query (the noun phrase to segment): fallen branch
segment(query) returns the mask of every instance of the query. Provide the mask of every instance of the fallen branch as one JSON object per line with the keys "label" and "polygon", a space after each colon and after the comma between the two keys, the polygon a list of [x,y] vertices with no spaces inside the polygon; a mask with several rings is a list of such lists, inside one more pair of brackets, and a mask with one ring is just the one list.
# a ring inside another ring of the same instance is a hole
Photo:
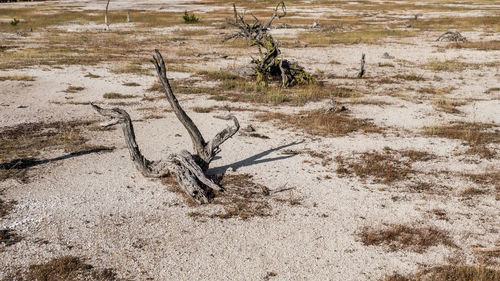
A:
{"label": "fallen branch", "polygon": [[468,40],[459,33],[460,32],[447,31],[437,38],[436,41],[444,41],[463,42]]}

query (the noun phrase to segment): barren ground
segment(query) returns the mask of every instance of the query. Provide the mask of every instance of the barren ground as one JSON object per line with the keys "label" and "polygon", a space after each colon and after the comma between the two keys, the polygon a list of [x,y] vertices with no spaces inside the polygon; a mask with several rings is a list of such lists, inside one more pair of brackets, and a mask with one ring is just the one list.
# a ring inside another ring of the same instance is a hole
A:
{"label": "barren ground", "polygon": [[[234,69],[247,65],[259,50],[240,39],[222,43],[222,39],[236,30],[224,20],[232,17],[231,1],[110,1],[110,30],[104,31],[103,1],[52,1],[0,4],[0,280],[31,280],[40,274],[53,277],[63,273],[48,269],[61,262],[68,280],[411,280],[426,271],[481,272],[483,280],[500,280],[500,44],[500,6],[497,1],[288,1],[288,16],[275,21],[271,32],[282,44],[282,56],[295,60],[314,76],[317,84],[280,89],[278,83],[257,87],[253,78],[233,76]],[[88,104],[127,109],[133,120],[140,149],[149,159],[158,160],[182,149],[191,149],[190,137],[171,111],[161,92],[155,90],[156,75],[149,59],[157,47],[167,62],[167,74],[183,107],[208,139],[228,124],[211,116],[231,112],[239,118],[242,129],[252,125],[254,132],[241,131],[224,144],[210,171],[229,190],[210,204],[198,206],[189,203],[170,180],[147,180],[134,168],[119,128],[103,129],[97,125],[103,120]],[[275,1],[235,1],[238,7],[253,11],[264,22],[271,16]],[[459,31],[468,41],[459,43],[435,40],[447,30]],[[367,55],[366,76],[356,79],[362,52]],[[334,114],[324,110],[333,100],[348,110]],[[183,23],[184,9],[200,17],[198,23]],[[436,278],[432,280],[469,280],[464,276]],[[258,192],[263,185],[271,191],[268,196]],[[485,254],[476,249],[498,249]],[[132,22],[125,22],[128,8]],[[319,28],[308,27],[317,19]]]}

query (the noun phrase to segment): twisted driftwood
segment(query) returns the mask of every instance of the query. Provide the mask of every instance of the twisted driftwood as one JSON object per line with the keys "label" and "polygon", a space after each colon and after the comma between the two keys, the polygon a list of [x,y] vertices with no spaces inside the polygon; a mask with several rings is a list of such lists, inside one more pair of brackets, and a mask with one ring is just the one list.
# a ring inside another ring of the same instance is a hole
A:
{"label": "twisted driftwood", "polygon": [[466,37],[463,37],[459,32],[447,31],[437,38],[436,41],[445,41],[462,42],[467,41]]}
{"label": "twisted driftwood", "polygon": [[155,56],[153,56],[153,60],[157,73],[165,92],[167,99],[180,122],[184,125],[190,136],[194,147],[195,154],[192,154],[185,150],[169,155],[166,160],[152,161],[145,158],[142,154],[137,143],[131,119],[128,113],[124,110],[119,108],[105,109],[93,104],[92,107],[101,115],[112,118],[109,122],[101,124],[103,126],[109,126],[121,124],[126,143],[130,153],[131,158],[138,170],[146,177],[157,178],[169,175],[171,172],[175,175],[182,190],[199,203],[207,203],[213,190],[222,191],[222,188],[205,175],[207,171],[210,163],[218,152],[220,152],[220,145],[235,134],[239,129],[239,123],[236,117],[231,115],[227,116],[214,116],[217,118],[225,120],[232,120],[234,124],[226,128],[220,132],[211,140],[206,142],[197,127],[185,112],[180,105],[172,90],[166,75],[166,69],[164,61],[159,51],[155,49]]}
{"label": "twisted driftwood", "polygon": [[304,68],[294,62],[282,58],[279,47],[280,43],[271,36],[268,31],[275,18],[279,19],[286,16],[286,6],[282,0],[275,8],[273,14],[267,23],[263,24],[252,14],[250,14],[254,20],[252,24],[246,21],[246,14],[241,15],[237,10],[233,3],[234,21],[227,20],[228,24],[238,27],[239,31],[225,38],[222,42],[238,38],[242,38],[251,42],[251,46],[257,46],[259,50],[260,58],[252,58],[252,64],[257,77],[257,83],[266,83],[272,77],[281,79],[281,85],[283,88],[300,84],[308,84],[314,81],[312,77],[305,72]]}

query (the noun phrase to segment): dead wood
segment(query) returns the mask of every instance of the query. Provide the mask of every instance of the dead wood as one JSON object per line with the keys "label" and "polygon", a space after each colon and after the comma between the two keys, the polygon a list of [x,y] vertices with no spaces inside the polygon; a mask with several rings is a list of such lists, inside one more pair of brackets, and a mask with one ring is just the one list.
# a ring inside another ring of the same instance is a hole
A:
{"label": "dead wood", "polygon": [[447,31],[437,38],[436,41],[445,41],[462,42],[467,41],[466,37],[463,37],[459,32]]}
{"label": "dead wood", "polygon": [[358,74],[358,78],[362,78],[364,76],[365,72],[365,55],[363,52],[361,59],[360,70]]}
{"label": "dead wood", "polygon": [[108,11],[110,0],[108,0],[106,5],[105,14],[105,23],[106,27],[105,27],[107,31],[109,28],[108,15]]}
{"label": "dead wood", "polygon": [[257,83],[267,83],[270,78],[280,79],[282,88],[293,86],[299,84],[308,84],[313,82],[312,77],[298,64],[287,59],[283,59],[279,48],[280,42],[276,40],[268,32],[273,21],[277,18],[279,19],[286,16],[286,6],[282,0],[275,8],[271,17],[265,25],[251,13],[249,13],[253,20],[251,23],[247,22],[247,14],[238,12],[235,5],[233,4],[234,21],[227,20],[228,24],[238,27],[239,31],[225,38],[223,42],[237,38],[241,38],[251,42],[251,46],[257,46],[259,50],[260,58],[252,58],[251,63],[257,76]]}
{"label": "dead wood", "polygon": [[213,191],[222,191],[222,188],[212,181],[206,174],[210,163],[218,152],[220,152],[220,145],[235,134],[239,129],[239,123],[236,117],[231,115],[227,116],[215,116],[215,118],[233,121],[233,125],[228,127],[216,134],[212,140],[206,142],[196,125],[185,112],[180,105],[172,90],[166,74],[166,69],[164,61],[159,51],[155,49],[155,54],[153,57],[153,62],[169,103],[180,122],[184,125],[190,136],[194,147],[195,154],[192,154],[185,150],[169,155],[166,160],[151,161],[143,156],[136,141],[133,125],[129,114],[124,110],[117,108],[109,109],[105,109],[93,104],[90,105],[101,115],[113,118],[108,122],[101,125],[104,126],[109,126],[121,124],[126,143],[130,153],[131,158],[138,170],[146,177],[157,178],[174,174],[182,190],[199,203],[205,203],[209,202],[209,198]]}

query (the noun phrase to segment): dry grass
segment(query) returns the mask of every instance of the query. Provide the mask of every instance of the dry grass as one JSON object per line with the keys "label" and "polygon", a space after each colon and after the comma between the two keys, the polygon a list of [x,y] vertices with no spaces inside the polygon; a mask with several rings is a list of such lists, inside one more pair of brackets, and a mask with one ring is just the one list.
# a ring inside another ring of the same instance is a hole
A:
{"label": "dry grass", "polygon": [[92,78],[100,78],[101,76],[94,74],[93,74],[89,72],[90,73],[88,73],[83,77]]}
{"label": "dry grass", "polygon": [[141,86],[141,85],[135,82],[129,82],[121,84],[124,86],[131,87],[136,87]]}
{"label": "dry grass", "polygon": [[484,92],[487,94],[489,94],[495,92],[500,92],[500,87],[492,87],[494,88],[489,88]]}
{"label": "dry grass", "polygon": [[72,256],[62,256],[64,257],[54,258],[47,262],[42,264],[31,265],[25,272],[19,271],[17,273],[6,276],[3,281],[11,280],[22,281],[68,281],[77,281],[81,280],[98,281],[111,281],[116,280],[116,274],[110,269],[97,269],[90,265],[85,263],[79,258]]}
{"label": "dry grass", "polygon": [[412,227],[407,225],[397,224],[393,224],[382,228],[371,228],[367,227],[363,228],[359,235],[363,244],[365,245],[386,246],[392,251],[403,250],[407,250],[419,253],[423,252],[432,246],[441,245],[456,247],[455,243],[451,239],[448,233],[442,230],[437,229],[433,227]]}
{"label": "dry grass", "polygon": [[117,74],[127,74],[146,75],[152,75],[152,69],[150,68],[144,68],[142,64],[139,62],[130,62],[128,63],[120,64],[111,68],[110,72]]}
{"label": "dry grass", "polygon": [[464,48],[468,48],[487,51],[492,50],[500,50],[500,40],[493,40],[491,41],[484,41],[474,42],[470,41],[453,43],[447,45],[447,48],[456,48],[460,49]]}
{"label": "dry grass", "polygon": [[[2,244],[6,247],[11,246],[21,241],[22,239],[22,237],[17,234],[16,233],[16,232],[10,229],[0,229],[0,245],[2,245]],[[1,250],[0,253],[2,252]]]}
{"label": "dry grass", "polygon": [[70,86],[65,90],[64,91],[64,92],[69,93],[76,93],[81,91],[85,89],[84,87],[78,86]]}
{"label": "dry grass", "polygon": [[271,207],[268,201],[269,190],[264,186],[253,182],[251,175],[245,174],[225,174],[219,183],[225,190],[223,193],[218,193],[212,201],[212,204],[222,205],[224,211],[213,214],[197,212],[191,212],[187,214],[194,218],[204,217],[225,219],[234,218],[239,218],[244,220],[254,217],[271,216]]}
{"label": "dry grass", "polygon": [[392,30],[379,29],[378,27],[363,27],[362,29],[346,32],[334,32],[327,30],[302,32],[298,34],[298,39],[303,42],[311,46],[317,47],[318,46],[327,46],[335,44],[375,44],[392,37],[408,37],[413,36],[416,34],[410,31]]}
{"label": "dry grass", "polygon": [[0,75],[0,81],[5,81],[9,80],[14,81],[33,81],[35,80],[33,76],[26,75],[20,74],[13,74],[11,75]]}
{"label": "dry grass", "polygon": [[437,110],[443,111],[447,113],[456,114],[461,113],[461,111],[456,107],[462,106],[468,104],[465,100],[449,98],[443,97],[438,97],[440,98],[433,99],[432,102]]}
{"label": "dry grass", "polygon": [[[15,201],[4,201],[1,197],[0,199],[0,218],[2,218],[7,215],[9,214],[13,207],[16,203]],[[1,192],[0,194],[1,196]]]}
{"label": "dry grass", "polygon": [[488,268],[484,266],[456,265],[446,265],[442,266],[436,266],[426,269],[419,270],[417,273],[406,276],[395,274],[386,276],[380,281],[418,281],[422,280],[429,281],[496,281],[500,280],[500,270]]}
{"label": "dry grass", "polygon": [[496,125],[492,124],[480,123],[477,122],[473,123],[461,122],[458,122],[447,125],[428,127],[424,128],[424,134],[431,136],[435,136],[444,138],[455,139],[461,140],[471,145],[476,145],[492,143],[496,143],[500,142],[500,132]]}
{"label": "dry grass", "polygon": [[420,75],[412,73],[413,74],[398,74],[392,77],[393,79],[397,79],[409,81],[415,81],[419,82],[421,81],[425,81],[425,77],[424,79],[423,75]]}
{"label": "dry grass", "polygon": [[433,95],[443,95],[450,94],[454,89],[454,87],[436,88],[438,87],[423,87],[419,89],[418,92],[422,94]]}
{"label": "dry grass", "polygon": [[208,113],[215,109],[212,107],[194,107],[193,110],[194,112],[201,113]]}
{"label": "dry grass", "polygon": [[303,130],[312,135],[331,136],[343,136],[353,132],[376,133],[382,133],[383,129],[377,126],[368,120],[355,118],[351,116],[330,112],[322,111],[318,111],[302,112],[299,114],[288,115],[280,113],[273,113],[269,112],[256,115],[257,118],[261,121],[275,121],[284,128],[289,128],[291,127],[297,130]]}
{"label": "dry grass", "polygon": [[109,92],[111,93],[105,93],[103,96],[103,98],[108,99],[126,99],[134,98],[138,97],[134,95],[124,94],[113,92]]}
{"label": "dry grass", "polygon": [[2,130],[0,136],[0,181],[9,178],[13,178],[25,180],[26,166],[37,159],[33,158],[44,152],[61,149],[68,153],[75,153],[87,150],[102,148],[93,146],[87,144],[88,139],[83,134],[83,128],[92,124],[92,121],[73,121],[69,122],[37,123],[27,123],[12,127],[7,127]]}
{"label": "dry grass", "polygon": [[412,163],[418,161],[420,162],[429,161],[436,158],[436,156],[426,152],[411,150],[406,150],[398,151],[388,148],[383,152],[367,152],[363,153],[358,157],[346,159],[339,155],[336,159],[338,166],[336,171],[340,175],[355,175],[363,179],[371,178],[374,182],[387,184],[407,179],[412,174],[417,173],[411,167]]}
{"label": "dry grass", "polygon": [[435,60],[427,63],[424,67],[432,71],[453,72],[461,72],[468,69],[480,69],[480,68],[485,66],[487,67],[491,66],[495,66],[496,63],[488,63],[484,64],[474,63],[463,62],[458,60],[449,60],[441,61]]}

